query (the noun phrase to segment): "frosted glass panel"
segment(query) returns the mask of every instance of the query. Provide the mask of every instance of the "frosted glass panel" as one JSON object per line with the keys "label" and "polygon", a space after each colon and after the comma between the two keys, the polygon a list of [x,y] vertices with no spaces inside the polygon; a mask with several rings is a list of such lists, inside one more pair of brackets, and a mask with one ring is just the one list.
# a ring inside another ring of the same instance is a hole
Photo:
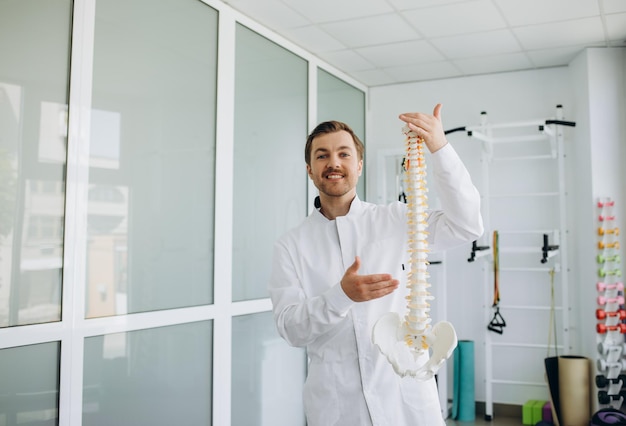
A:
{"label": "frosted glass panel", "polygon": [[[365,93],[351,85],[323,70],[318,68],[318,97],[317,122],[319,123],[324,121],[333,120],[344,122],[350,126],[361,141],[365,144]],[[364,169],[357,186],[357,193],[362,200],[365,200],[365,160],[364,163]]]}
{"label": "frosted glass panel", "polygon": [[0,327],[59,321],[61,309],[61,274],[63,251],[63,233],[67,128],[68,77],[69,69],[71,0],[2,0],[0,4],[0,113]]}
{"label": "frosted glass panel", "polygon": [[85,338],[84,355],[83,426],[109,425],[122,426],[153,425],[210,425],[212,416],[212,321],[195,323]]}
{"label": "frosted glass panel", "polygon": [[216,89],[217,11],[198,0],[98,0],[96,6],[93,93],[91,120],[88,220],[86,317],[97,317],[212,303],[215,142],[215,105]]}
{"label": "frosted glass panel", "polygon": [[233,252],[233,300],[255,299],[269,297],[267,289],[269,279],[273,243],[281,234],[301,221],[306,215],[306,200],[307,178],[304,157],[304,149],[307,133],[307,62],[301,58],[246,28],[238,24],[236,32],[234,183]]}
{"label": "frosted glass panel", "polygon": [[59,342],[46,343],[0,350],[0,426],[23,425],[50,426],[58,424],[59,363],[60,346]]}
{"label": "frosted glass panel", "polygon": [[302,391],[306,373],[306,355],[304,349],[291,347],[277,334],[271,312],[233,317],[232,405],[231,426],[292,426],[305,425],[302,397]]}

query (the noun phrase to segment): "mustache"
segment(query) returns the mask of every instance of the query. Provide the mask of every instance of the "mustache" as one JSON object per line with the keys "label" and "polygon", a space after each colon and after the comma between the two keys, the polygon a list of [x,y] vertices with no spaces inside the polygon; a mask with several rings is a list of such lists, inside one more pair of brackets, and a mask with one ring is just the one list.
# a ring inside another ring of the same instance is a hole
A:
{"label": "mustache", "polygon": [[326,177],[331,174],[343,174],[343,172],[338,168],[327,168],[322,176]]}
{"label": "mustache", "polygon": [[332,168],[328,167],[324,172],[324,174],[335,173],[341,173],[341,169],[339,168]]}

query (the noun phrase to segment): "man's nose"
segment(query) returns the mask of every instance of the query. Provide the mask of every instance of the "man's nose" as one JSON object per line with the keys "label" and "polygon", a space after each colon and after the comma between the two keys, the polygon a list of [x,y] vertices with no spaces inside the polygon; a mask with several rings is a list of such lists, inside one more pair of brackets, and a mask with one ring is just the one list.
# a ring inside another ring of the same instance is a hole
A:
{"label": "man's nose", "polygon": [[330,155],[329,158],[329,167],[334,168],[335,168],[340,164],[340,160],[338,155]]}

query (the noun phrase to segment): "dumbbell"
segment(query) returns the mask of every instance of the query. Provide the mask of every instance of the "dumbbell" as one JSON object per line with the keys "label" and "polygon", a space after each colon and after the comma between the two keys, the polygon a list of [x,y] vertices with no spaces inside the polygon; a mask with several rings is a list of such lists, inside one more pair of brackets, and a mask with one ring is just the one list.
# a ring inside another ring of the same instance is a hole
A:
{"label": "dumbbell", "polygon": [[600,371],[604,371],[608,369],[609,368],[614,368],[618,370],[619,371],[626,369],[626,361],[625,359],[621,359],[615,362],[607,362],[606,360],[602,359],[597,359],[596,364],[597,362],[597,369]]}
{"label": "dumbbell", "polygon": [[597,262],[600,263],[611,262],[616,263],[620,263],[620,258],[619,254],[615,254],[610,256],[606,256],[598,253],[597,258]]}
{"label": "dumbbell", "polygon": [[598,243],[598,247],[599,249],[612,248],[619,249],[620,246],[618,241],[617,241],[610,243],[606,243],[602,241],[599,241]]}
{"label": "dumbbell", "polygon": [[599,215],[598,219],[600,220],[598,221],[611,221],[615,219],[615,216],[607,216]]}
{"label": "dumbbell", "polygon": [[626,375],[622,374],[621,374],[616,378],[610,378],[610,379],[603,375],[596,375],[595,382],[597,387],[599,388],[603,388],[612,383],[617,383],[622,382],[622,384],[626,384]]}
{"label": "dumbbell", "polygon": [[624,286],[622,282],[619,282],[611,284],[607,284],[603,282],[597,282],[596,287],[599,292],[603,292],[606,290],[616,290],[620,291],[624,290]]}
{"label": "dumbbell", "polygon": [[623,343],[616,343],[609,340],[606,340],[598,343],[597,347],[598,351],[603,357],[607,357],[611,351],[618,351],[617,358],[621,357],[622,354],[626,353],[626,343],[622,342]]}
{"label": "dumbbell", "polygon": [[614,206],[614,201],[612,200],[604,202],[600,201],[599,200],[597,204],[599,208],[607,207],[611,207]]}
{"label": "dumbbell", "polygon": [[599,227],[598,230],[598,235],[613,234],[616,236],[618,236],[620,231],[619,228],[620,227],[616,227],[611,229],[606,229],[603,227]]}
{"label": "dumbbell", "polygon": [[608,298],[604,296],[598,296],[597,299],[597,303],[600,305],[604,305],[608,303],[616,303],[620,305],[624,304],[624,296],[618,296],[614,298]]}
{"label": "dumbbell", "polygon": [[600,277],[611,276],[621,277],[621,270],[619,269],[607,270],[603,268],[601,268],[598,270],[598,274]]}
{"label": "dumbbell", "polygon": [[617,394],[609,394],[605,391],[601,390],[598,393],[598,402],[601,404],[610,404],[611,401],[618,401],[626,396],[626,390],[622,390]]}
{"label": "dumbbell", "polygon": [[616,310],[618,311],[608,312],[606,311],[601,309],[597,309],[596,312],[596,318],[599,320],[603,320],[608,317],[619,317],[620,321],[626,319],[626,310],[622,309]]}
{"label": "dumbbell", "polygon": [[616,325],[610,326],[605,324],[599,323],[601,324],[597,324],[596,329],[598,333],[603,334],[608,332],[609,331],[618,331],[623,334],[626,333],[626,324],[622,323],[620,323]]}
{"label": "dumbbell", "polygon": [[626,343],[622,342],[623,343],[616,343],[609,340],[606,340],[598,343],[597,347],[598,351],[603,357],[607,357],[610,353],[608,352],[617,351],[619,352],[615,356],[619,359],[622,354],[626,353]]}

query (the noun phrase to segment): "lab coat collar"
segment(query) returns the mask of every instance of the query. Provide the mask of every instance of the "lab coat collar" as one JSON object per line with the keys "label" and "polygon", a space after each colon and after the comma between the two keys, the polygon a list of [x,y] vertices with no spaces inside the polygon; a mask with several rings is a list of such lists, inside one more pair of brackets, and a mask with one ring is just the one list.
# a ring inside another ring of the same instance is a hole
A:
{"label": "lab coat collar", "polygon": [[[364,209],[364,203],[359,198],[356,194],[355,197],[352,201],[348,213],[344,216],[350,216],[359,215]],[[312,215],[314,217],[319,221],[328,222],[329,220],[321,213],[319,208],[316,208]]]}

